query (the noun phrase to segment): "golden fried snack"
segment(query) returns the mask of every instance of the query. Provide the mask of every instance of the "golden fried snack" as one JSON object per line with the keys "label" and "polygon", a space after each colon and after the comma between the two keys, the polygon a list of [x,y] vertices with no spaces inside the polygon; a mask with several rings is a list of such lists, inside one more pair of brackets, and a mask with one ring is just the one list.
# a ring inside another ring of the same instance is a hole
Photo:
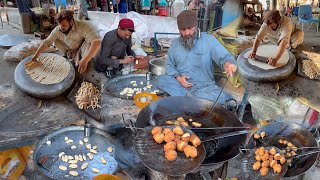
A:
{"label": "golden fried snack", "polygon": [[283,144],[287,145],[286,144],[289,142],[287,140],[283,140]]}
{"label": "golden fried snack", "polygon": [[187,142],[189,142],[190,138],[191,137],[189,133],[185,133],[181,136],[181,140]]}
{"label": "golden fried snack", "polygon": [[155,134],[153,137],[154,140],[159,144],[161,144],[164,140],[164,134],[162,133],[158,134]]}
{"label": "golden fried snack", "polygon": [[260,147],[262,148],[259,148],[259,155],[262,156],[264,155],[265,151],[264,147]]}
{"label": "golden fried snack", "polygon": [[263,161],[261,164],[262,169],[264,167],[268,167],[270,163],[269,160],[265,160],[267,161]]}
{"label": "golden fried snack", "polygon": [[201,140],[200,139],[197,135],[193,134],[192,134],[190,138],[190,141],[193,145],[194,146],[196,147],[200,145],[201,144]]}
{"label": "golden fried snack", "polygon": [[174,123],[174,121],[170,120],[166,121],[165,123],[169,125],[173,125]]}
{"label": "golden fried snack", "polygon": [[281,144],[283,144],[283,140],[281,139],[280,139],[277,141]]}
{"label": "golden fried snack", "polygon": [[196,122],[192,122],[192,125],[195,127],[201,127],[203,125],[200,123]]}
{"label": "golden fried snack", "polygon": [[178,144],[174,141],[173,141],[166,143],[164,146],[164,151],[172,150],[176,150],[176,145]]}
{"label": "golden fried snack", "polygon": [[169,142],[174,140],[175,138],[175,136],[173,132],[168,132],[168,133],[164,135],[164,139],[162,139],[166,142]]}
{"label": "golden fried snack", "polygon": [[177,135],[175,135],[175,137],[174,141],[177,142],[181,140],[181,136]]}
{"label": "golden fried snack", "polygon": [[265,131],[263,131],[260,133],[260,137],[263,139],[264,138],[266,134]]}
{"label": "golden fried snack", "polygon": [[275,160],[279,160],[283,157],[278,153],[277,152],[274,156],[274,157]]}
{"label": "golden fried snack", "polygon": [[187,158],[188,157],[195,158],[197,155],[197,151],[196,147],[188,145],[184,148],[184,152]]}
{"label": "golden fried snack", "polygon": [[185,121],[183,117],[178,117],[177,120],[178,121],[182,122]]}
{"label": "golden fried snack", "polygon": [[177,150],[183,152],[185,147],[188,146],[188,143],[184,141],[178,141],[177,144]]}
{"label": "golden fried snack", "polygon": [[297,151],[297,147],[295,146],[294,146],[290,148],[294,151]]}
{"label": "golden fried snack", "polygon": [[183,133],[183,129],[179,126],[177,126],[172,130],[175,135],[181,135],[179,136],[183,135],[184,131]]}
{"label": "golden fried snack", "polygon": [[283,164],[287,161],[286,160],[285,157],[282,156],[280,160],[280,163]]}
{"label": "golden fried snack", "polygon": [[165,157],[168,159],[166,160],[172,161],[176,160],[177,156],[177,152],[174,150],[167,150],[169,151],[165,151]]}
{"label": "golden fried snack", "polygon": [[180,125],[180,122],[179,121],[175,121],[174,124],[175,125]]}
{"label": "golden fried snack", "polygon": [[166,133],[171,132],[173,131],[169,128],[164,128],[163,131],[164,134],[168,134]]}
{"label": "golden fried snack", "polygon": [[256,148],[255,155],[259,155],[260,150],[258,148],[257,150]]}
{"label": "golden fried snack", "polygon": [[295,151],[291,151],[291,156],[295,156],[296,154],[296,152]]}
{"label": "golden fried snack", "polygon": [[290,153],[286,153],[286,157],[291,157],[291,153],[289,152]]}
{"label": "golden fried snack", "polygon": [[260,135],[258,134],[254,134],[254,136],[252,136],[256,139],[259,139],[260,137]]}
{"label": "golden fried snack", "polygon": [[269,155],[270,154],[266,153],[262,156],[262,161],[265,161],[269,159]]}
{"label": "golden fried snack", "polygon": [[266,176],[268,173],[268,168],[266,167],[264,167],[260,169],[260,172],[261,176]]}
{"label": "golden fried snack", "polygon": [[279,164],[275,164],[273,167],[274,174],[275,173],[280,173],[282,170],[282,166]]}
{"label": "golden fried snack", "polygon": [[269,154],[274,155],[277,153],[275,148],[274,147],[269,150]]}
{"label": "golden fried snack", "polygon": [[289,147],[293,147],[293,144],[290,142],[288,142],[287,146]]}
{"label": "golden fried snack", "polygon": [[262,159],[263,158],[259,155],[256,155],[255,158],[257,161],[261,161]]}
{"label": "golden fried snack", "polygon": [[258,161],[254,163],[253,166],[253,170],[259,170],[261,166],[261,163]]}
{"label": "golden fried snack", "polygon": [[263,154],[269,154],[269,152],[266,148],[265,150],[265,153]]}
{"label": "golden fried snack", "polygon": [[162,132],[162,128],[159,126],[157,126],[153,128],[151,132],[152,135],[159,134]]}
{"label": "golden fried snack", "polygon": [[277,161],[275,160],[271,160],[269,166],[272,168],[276,163],[277,165]]}
{"label": "golden fried snack", "polygon": [[189,126],[187,122],[180,122],[180,126],[181,125],[185,127],[188,127]]}

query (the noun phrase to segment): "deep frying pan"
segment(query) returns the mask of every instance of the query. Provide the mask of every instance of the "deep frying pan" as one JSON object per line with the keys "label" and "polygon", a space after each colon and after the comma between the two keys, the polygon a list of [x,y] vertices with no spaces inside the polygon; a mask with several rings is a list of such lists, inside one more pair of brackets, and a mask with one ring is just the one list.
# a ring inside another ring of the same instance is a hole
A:
{"label": "deep frying pan", "polygon": [[[234,114],[219,105],[215,106],[213,112],[211,109],[214,103],[210,101],[194,97],[169,97],[161,99],[150,104],[140,111],[135,125],[142,128],[151,125],[166,125],[165,122],[170,119],[174,119],[180,116],[184,117],[186,119],[190,118],[202,124],[202,127],[206,128],[211,127],[241,127],[243,125]],[[211,141],[207,143],[204,143],[207,153],[206,157],[202,165],[211,165],[223,162],[235,157],[239,154],[239,148],[244,142],[246,138],[246,135],[241,135],[222,139],[218,141]],[[223,130],[192,130],[200,137],[212,136],[237,130],[232,129],[225,129]],[[210,150],[215,149],[216,147],[216,151],[210,152]],[[201,118],[205,116],[210,118]],[[240,131],[245,129],[236,129]]]}
{"label": "deep frying pan", "polygon": [[[300,125],[294,123],[284,122],[277,122],[261,127],[256,133],[260,134],[263,130],[267,135],[262,139],[255,140],[252,136],[250,139],[247,146],[249,148],[253,148],[261,146],[275,146],[281,149],[285,148],[286,146],[279,143],[279,139],[284,139],[289,141],[293,143],[297,148],[304,147],[317,147],[318,145],[314,137],[308,130],[304,128]],[[304,173],[312,167],[316,161],[317,157],[318,157],[318,153],[310,155],[304,156],[298,158],[294,158],[293,162],[291,167],[290,165],[287,172],[284,177],[292,177],[297,176]],[[302,150],[298,150],[297,154],[301,154],[309,150],[304,149]]]}

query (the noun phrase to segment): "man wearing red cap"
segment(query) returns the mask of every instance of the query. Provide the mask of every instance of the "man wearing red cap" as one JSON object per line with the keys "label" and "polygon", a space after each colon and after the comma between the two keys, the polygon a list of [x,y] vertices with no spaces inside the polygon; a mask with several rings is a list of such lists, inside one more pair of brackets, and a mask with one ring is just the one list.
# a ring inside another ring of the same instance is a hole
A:
{"label": "man wearing red cap", "polygon": [[228,101],[229,95],[222,92],[219,99],[218,99],[221,89],[215,84],[214,75],[214,63],[218,65],[224,69],[228,75],[232,76],[236,70],[235,57],[229,52],[226,49],[216,38],[206,33],[201,33],[197,27],[197,14],[189,10],[185,10],[180,13],[177,18],[177,22],[180,33],[181,36],[173,41],[169,49],[166,70],[166,75],[159,76],[157,87],[173,96],[193,96],[217,102],[223,105],[227,99]]}
{"label": "man wearing red cap", "polygon": [[135,58],[141,58],[141,56],[136,56],[134,52],[131,48],[132,44],[131,36],[134,31],[134,24],[132,20],[128,19],[121,19],[119,22],[118,28],[107,33],[105,35],[102,41],[101,51],[96,63],[96,70],[99,72],[106,72],[108,76],[114,77],[112,76],[122,75],[121,70],[123,69],[124,65],[129,64],[133,62]]}

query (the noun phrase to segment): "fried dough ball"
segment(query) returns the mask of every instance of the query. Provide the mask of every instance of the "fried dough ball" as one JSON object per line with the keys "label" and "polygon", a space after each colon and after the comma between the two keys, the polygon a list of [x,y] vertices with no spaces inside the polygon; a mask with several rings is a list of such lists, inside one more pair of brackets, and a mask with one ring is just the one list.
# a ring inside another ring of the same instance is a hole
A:
{"label": "fried dough ball", "polygon": [[288,152],[292,150],[291,149],[290,147],[286,147],[286,149]]}
{"label": "fried dough ball", "polygon": [[155,134],[153,137],[154,140],[159,144],[161,144],[164,140],[164,134],[162,133],[158,134]]}
{"label": "fried dough ball", "polygon": [[253,170],[259,170],[261,166],[261,163],[258,161],[254,163],[253,166]]}
{"label": "fried dough ball", "polygon": [[175,125],[180,125],[180,122],[179,121],[175,121],[174,124]]}
{"label": "fried dough ball", "polygon": [[259,155],[256,155],[255,158],[257,161],[261,161],[262,159],[263,158]]}
{"label": "fried dough ball", "polygon": [[177,143],[177,147],[176,147],[178,151],[179,151],[183,152],[185,147],[188,146],[188,143],[184,141],[178,141]]}
{"label": "fried dough ball", "polygon": [[183,117],[179,117],[178,116],[177,121],[183,122],[181,121],[185,121]]}
{"label": "fried dough ball", "polygon": [[159,126],[157,126],[153,128],[151,132],[152,135],[159,134],[162,132],[162,128]]}
{"label": "fried dough ball", "polygon": [[169,125],[173,125],[174,123],[174,121],[170,120],[166,121],[165,123]]}
{"label": "fried dough ball", "polygon": [[174,140],[175,138],[175,136],[173,132],[168,132],[168,133],[164,135],[164,139],[162,139],[166,142],[169,142]]}
{"label": "fried dough ball", "polygon": [[281,139],[280,139],[277,141],[281,144],[283,144],[283,140]]}
{"label": "fried dough ball", "polygon": [[283,144],[287,145],[286,144],[289,142],[287,140],[283,140]]}
{"label": "fried dough ball", "polygon": [[255,155],[259,155],[260,150],[258,149],[255,150]]}
{"label": "fried dough ball", "polygon": [[295,146],[294,146],[290,148],[294,151],[297,151],[298,148]]}
{"label": "fried dough ball", "polygon": [[263,131],[260,133],[260,137],[263,139],[264,138],[266,134],[265,131]]}
{"label": "fried dough ball", "polygon": [[282,156],[278,153],[277,152],[274,156],[275,161],[276,160],[280,160]]}
{"label": "fried dough ball", "polygon": [[262,156],[264,155],[265,151],[266,150],[262,147],[260,148],[259,149],[259,155]]}
{"label": "fried dough ball", "polygon": [[282,166],[279,164],[275,164],[273,167],[274,174],[275,173],[280,173],[282,170]]}
{"label": "fried dough ball", "polygon": [[296,152],[295,151],[291,151],[291,156],[295,156],[296,154]]}
{"label": "fried dough ball", "polygon": [[291,153],[286,153],[286,157],[291,157]]}
{"label": "fried dough ball", "polygon": [[176,150],[176,147],[177,143],[173,141],[169,142],[164,145],[164,151],[172,150]]}
{"label": "fried dough ball", "polygon": [[185,127],[188,127],[189,126],[187,122],[180,122],[180,126],[181,125]]}
{"label": "fried dough ball", "polygon": [[195,127],[201,127],[203,125],[200,123],[196,122],[192,122],[192,125]]}
{"label": "fried dough ball", "polygon": [[174,141],[177,142],[181,140],[181,136],[177,135],[175,135],[175,137]]}
{"label": "fried dough ball", "polygon": [[273,155],[269,155],[269,159],[270,161],[273,160]]}
{"label": "fried dough ball", "polygon": [[169,150],[165,152],[165,157],[168,159],[166,160],[172,161],[176,160],[177,156],[177,152],[174,150]]}
{"label": "fried dough ball", "polygon": [[189,142],[190,138],[191,137],[189,133],[185,133],[181,136],[181,140],[187,142]]}
{"label": "fried dough ball", "polygon": [[270,162],[268,161],[270,160],[265,160],[267,161],[263,161],[261,164],[262,169],[264,167],[269,167]]}
{"label": "fried dough ball", "polygon": [[269,152],[266,148],[265,150],[265,153],[263,154],[269,154]]}
{"label": "fried dough ball", "polygon": [[277,161],[275,160],[271,160],[269,166],[272,168],[276,163],[277,165]]}
{"label": "fried dough ball", "polygon": [[182,134],[184,133],[182,128],[179,126],[177,126],[172,130],[174,134],[182,136],[180,135],[184,135]]}
{"label": "fried dough ball", "polygon": [[254,138],[257,139],[261,138],[260,137],[260,135],[258,134],[254,134]]}
{"label": "fried dough ball", "polygon": [[285,157],[282,156],[280,160],[280,163],[283,164],[287,161],[286,160]]}
{"label": "fried dough ball", "polygon": [[275,148],[274,147],[269,150],[269,154],[274,155],[277,153]]}
{"label": "fried dough ball", "polygon": [[289,147],[293,147],[293,144],[290,142],[288,142],[287,146]]}
{"label": "fried dough ball", "polygon": [[260,172],[261,176],[266,176],[268,173],[268,168],[266,167],[264,167],[260,169]]}
{"label": "fried dough ball", "polygon": [[194,146],[196,147],[200,145],[201,144],[201,140],[200,139],[197,135],[193,134],[192,134],[190,138],[190,141],[193,145]]}
{"label": "fried dough ball", "polygon": [[269,159],[269,155],[270,154],[266,153],[262,156],[262,161],[265,161]]}
{"label": "fried dough ball", "polygon": [[188,157],[194,158],[198,155],[196,147],[188,145],[184,148],[184,152],[187,158]]}
{"label": "fried dough ball", "polygon": [[168,134],[166,133],[171,132],[173,131],[169,128],[164,128],[163,130],[163,134]]}

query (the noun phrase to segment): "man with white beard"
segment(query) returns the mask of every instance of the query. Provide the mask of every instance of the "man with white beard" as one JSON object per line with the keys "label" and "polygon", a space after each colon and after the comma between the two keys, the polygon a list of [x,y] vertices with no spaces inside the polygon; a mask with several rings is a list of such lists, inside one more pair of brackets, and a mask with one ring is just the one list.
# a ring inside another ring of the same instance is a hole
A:
{"label": "man with white beard", "polygon": [[212,101],[216,101],[220,104],[224,104],[229,98],[229,94],[222,93],[217,101],[217,99],[221,89],[215,84],[214,75],[214,63],[223,68],[231,77],[237,68],[235,61],[235,57],[215,38],[207,33],[201,33],[197,27],[197,14],[189,10],[185,10],[178,15],[177,22],[180,33],[181,36],[174,40],[173,41],[169,49],[166,70],[166,75],[159,76],[157,87],[173,96],[194,96]]}

